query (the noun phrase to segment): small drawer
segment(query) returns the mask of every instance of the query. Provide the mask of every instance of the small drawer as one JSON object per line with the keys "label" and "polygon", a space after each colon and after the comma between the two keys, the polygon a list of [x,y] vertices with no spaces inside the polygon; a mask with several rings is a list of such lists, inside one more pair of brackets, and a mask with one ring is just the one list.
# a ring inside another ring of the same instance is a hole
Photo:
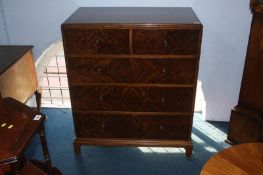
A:
{"label": "small drawer", "polygon": [[190,55],[194,55],[198,53],[199,38],[200,30],[201,29],[169,29],[165,30],[161,29],[160,30],[154,29],[143,29],[141,30],[134,30],[133,33],[133,50],[134,54],[170,54],[183,55],[185,54]]}
{"label": "small drawer", "polygon": [[74,55],[78,55],[101,54],[128,54],[129,52],[129,30],[119,29],[114,30],[112,29],[105,30],[105,29],[101,30],[97,29],[66,29],[63,34],[64,40],[65,51],[67,56]]}
{"label": "small drawer", "polygon": [[190,140],[191,136],[192,122],[192,116],[184,115],[173,115],[175,116],[168,115],[164,115],[160,116],[156,115],[141,115],[107,114],[91,114],[83,112],[75,112],[73,113],[75,124],[76,137],[82,138],[117,138],[140,139],[151,139],[184,140]]}
{"label": "small drawer", "polygon": [[67,70],[69,79],[72,84],[95,83],[140,83],[163,84],[193,84],[195,81],[197,71],[196,70],[198,59],[173,59],[163,58],[159,59],[149,58],[145,59],[141,58],[120,58],[116,59],[112,58],[67,58]]}
{"label": "small drawer", "polygon": [[116,86],[70,86],[71,103],[74,110],[99,111],[120,111],[143,112],[191,112],[194,100],[194,91],[192,87],[148,87]]}

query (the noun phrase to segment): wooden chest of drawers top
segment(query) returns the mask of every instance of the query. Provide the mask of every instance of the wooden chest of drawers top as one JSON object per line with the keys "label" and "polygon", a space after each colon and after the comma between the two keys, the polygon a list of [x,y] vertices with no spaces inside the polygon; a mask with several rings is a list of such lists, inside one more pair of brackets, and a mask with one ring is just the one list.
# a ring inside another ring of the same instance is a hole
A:
{"label": "wooden chest of drawers top", "polygon": [[187,7],[120,7],[122,8],[116,7],[82,7],[77,10],[62,24],[63,26],[90,25],[94,25],[94,26],[98,25],[108,27],[110,27],[106,25],[122,25],[123,27],[132,25],[136,25],[140,26],[150,25],[149,27],[153,27],[152,24],[164,25],[185,24],[189,25],[190,24],[197,24],[201,25],[199,20],[191,8]]}

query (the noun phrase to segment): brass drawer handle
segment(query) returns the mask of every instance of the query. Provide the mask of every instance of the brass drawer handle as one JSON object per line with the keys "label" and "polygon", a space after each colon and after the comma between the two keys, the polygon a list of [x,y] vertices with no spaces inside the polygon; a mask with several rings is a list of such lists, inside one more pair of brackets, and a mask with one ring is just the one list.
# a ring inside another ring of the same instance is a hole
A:
{"label": "brass drawer handle", "polygon": [[100,42],[100,39],[96,39],[96,44],[97,46]]}
{"label": "brass drawer handle", "polygon": [[101,129],[104,133],[105,129],[105,124],[102,124],[101,127]]}
{"label": "brass drawer handle", "polygon": [[164,131],[162,130],[164,130],[164,126],[162,125],[160,125],[160,130]]}
{"label": "brass drawer handle", "polygon": [[167,48],[168,46],[169,45],[167,40],[165,39],[163,42],[164,47]]}
{"label": "brass drawer handle", "polygon": [[162,74],[163,76],[167,74],[167,71],[164,67],[162,70]]}
{"label": "brass drawer handle", "polygon": [[103,95],[100,95],[99,100],[101,103],[103,100]]}
{"label": "brass drawer handle", "polygon": [[99,73],[101,73],[102,69],[103,68],[97,68],[96,72]]}
{"label": "brass drawer handle", "polygon": [[94,44],[94,45],[96,48],[100,45],[101,41],[100,39],[96,39],[95,43]]}
{"label": "brass drawer handle", "polygon": [[163,97],[160,99],[162,104],[165,104],[165,98]]}

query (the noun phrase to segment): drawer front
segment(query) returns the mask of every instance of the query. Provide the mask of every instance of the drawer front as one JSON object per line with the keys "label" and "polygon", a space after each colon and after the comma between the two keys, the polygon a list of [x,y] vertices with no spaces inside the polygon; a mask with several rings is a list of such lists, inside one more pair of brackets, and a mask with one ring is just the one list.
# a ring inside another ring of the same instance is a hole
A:
{"label": "drawer front", "polygon": [[75,123],[76,136],[80,138],[117,138],[140,139],[167,139],[186,140],[190,140],[191,134],[192,120],[192,116],[184,115],[173,116],[169,116],[161,115],[163,116],[139,115],[126,115],[98,114],[94,114],[74,112],[73,114]]}
{"label": "drawer front", "polygon": [[107,29],[109,30],[89,29],[66,29],[63,34],[65,45],[65,49],[66,55],[76,55],[99,54],[128,54],[129,52],[129,30],[119,29],[113,30]]}
{"label": "drawer front", "polygon": [[71,102],[74,110],[99,111],[127,111],[160,112],[191,112],[192,110],[193,98],[194,94],[193,88],[171,87],[133,87],[111,86],[70,86]]}
{"label": "drawer front", "polygon": [[171,84],[192,84],[195,82],[196,74],[197,59],[156,59],[122,58],[118,59],[110,58],[67,58],[67,63],[68,77],[72,84],[95,83],[136,83]]}
{"label": "drawer front", "polygon": [[133,33],[133,52],[136,54],[176,54],[181,55],[186,54],[190,55],[199,53],[198,52],[199,38],[200,29],[171,29],[165,30],[144,29],[140,30],[134,30]]}

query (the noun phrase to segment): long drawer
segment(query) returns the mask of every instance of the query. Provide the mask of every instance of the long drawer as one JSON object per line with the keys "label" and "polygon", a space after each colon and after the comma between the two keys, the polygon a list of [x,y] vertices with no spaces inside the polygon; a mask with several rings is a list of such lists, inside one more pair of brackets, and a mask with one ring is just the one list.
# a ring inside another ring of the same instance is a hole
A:
{"label": "long drawer", "polygon": [[102,58],[89,58],[71,57],[67,59],[68,76],[70,83],[77,85],[89,83],[141,83],[164,84],[191,84],[195,83],[196,73],[197,64],[198,60],[194,58],[189,59],[183,58],[178,59],[166,58]]}
{"label": "long drawer", "polygon": [[70,91],[72,106],[74,110],[101,111],[133,111],[156,112],[192,112],[192,109],[194,93],[193,87],[162,87],[120,86],[70,86]]}
{"label": "long drawer", "polygon": [[71,55],[102,54],[128,54],[129,52],[129,30],[121,29],[110,30],[104,29],[66,29],[63,33],[63,42],[65,42],[65,49],[66,55]]}
{"label": "long drawer", "polygon": [[133,30],[133,53],[136,54],[172,54],[181,55],[185,54],[189,55],[198,53],[198,50],[200,29],[164,29],[160,30],[152,29],[136,29],[138,30]]}
{"label": "long drawer", "polygon": [[92,114],[84,112],[83,113],[74,111],[74,120],[75,124],[76,134],[78,138],[118,138],[141,139],[165,139],[186,140],[190,140],[191,124],[192,120],[192,116],[186,115],[178,115],[174,116],[168,115],[164,115],[160,116],[156,115],[125,115],[121,114],[117,115],[107,114]]}

